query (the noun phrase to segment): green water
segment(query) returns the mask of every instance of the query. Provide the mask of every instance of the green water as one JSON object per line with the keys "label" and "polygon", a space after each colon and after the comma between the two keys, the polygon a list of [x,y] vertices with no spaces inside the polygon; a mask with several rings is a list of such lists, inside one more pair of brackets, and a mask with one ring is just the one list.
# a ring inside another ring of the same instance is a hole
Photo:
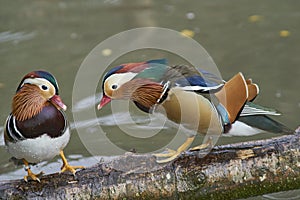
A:
{"label": "green water", "polygon": [[[225,80],[240,71],[247,77],[251,77],[260,87],[260,94],[255,102],[276,109],[283,114],[275,118],[294,130],[299,124],[300,102],[299,88],[300,84],[300,59],[299,52],[300,30],[299,26],[300,18],[300,1],[234,0],[189,1],[177,0],[155,1],[146,0],[140,1],[105,0],[67,1],[1,1],[0,14],[0,70],[0,124],[4,124],[6,117],[10,113],[11,99],[20,80],[28,72],[38,69],[44,69],[53,73],[59,82],[61,97],[69,107],[67,113],[71,124],[73,120],[72,111],[72,93],[75,76],[83,60],[95,46],[109,37],[122,31],[134,28],[148,26],[169,28],[178,31],[186,29],[193,31],[195,40],[199,42],[211,55]],[[141,140],[127,140],[123,134],[117,126],[104,126],[109,138],[121,147],[129,150],[133,148],[140,152],[144,152],[163,147],[161,141],[169,141],[175,128],[168,127],[160,135],[145,143]],[[65,152],[73,163],[81,162],[87,166],[97,162],[85,148],[77,134],[76,129],[72,129],[72,138]],[[173,65],[182,61],[172,54],[157,51],[140,51],[123,58],[117,59],[116,64],[129,61],[136,62],[154,58],[167,57]],[[16,168],[7,160],[11,157],[7,154],[1,140],[0,153],[0,179],[21,178],[24,172],[21,167]],[[261,134],[251,137],[223,138],[218,142],[223,143],[265,138],[275,134]],[[41,164],[40,168],[49,173],[57,171],[61,162],[54,159],[53,162]],[[101,118],[109,115],[109,111],[105,109],[96,115],[107,124],[113,118]],[[147,117],[136,110],[133,114],[144,117],[141,123],[147,122]],[[101,147],[101,140],[99,144],[103,156],[109,150]],[[92,133],[94,124],[90,128],[85,127],[87,134]],[[86,105],[80,106],[83,111]]]}

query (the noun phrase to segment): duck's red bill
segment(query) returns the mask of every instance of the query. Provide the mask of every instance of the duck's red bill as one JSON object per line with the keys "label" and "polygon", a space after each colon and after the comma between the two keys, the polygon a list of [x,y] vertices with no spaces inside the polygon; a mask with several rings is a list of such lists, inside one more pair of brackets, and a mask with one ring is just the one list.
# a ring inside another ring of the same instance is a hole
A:
{"label": "duck's red bill", "polygon": [[61,96],[55,95],[50,99],[50,100],[57,108],[62,109],[65,111],[66,111],[67,107],[62,101],[60,97]]}
{"label": "duck's red bill", "polygon": [[99,110],[111,101],[111,98],[107,97],[109,96],[104,95],[103,96],[98,106],[97,107],[98,111]]}

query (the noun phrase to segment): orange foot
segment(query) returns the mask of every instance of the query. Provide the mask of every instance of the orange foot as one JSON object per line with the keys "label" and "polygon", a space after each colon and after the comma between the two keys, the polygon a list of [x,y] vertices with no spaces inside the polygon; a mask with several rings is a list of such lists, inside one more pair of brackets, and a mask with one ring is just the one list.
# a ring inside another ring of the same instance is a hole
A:
{"label": "orange foot", "polygon": [[63,162],[63,166],[61,168],[61,172],[59,173],[62,173],[66,171],[70,171],[75,177],[76,169],[84,169],[84,166],[73,166],[69,165],[66,159],[62,150],[60,151],[60,155],[61,157]]}
{"label": "orange foot", "polygon": [[27,176],[24,176],[24,181],[27,182],[28,182],[28,178],[32,179],[31,180],[40,182],[40,181],[39,177],[43,175],[45,173],[43,172],[38,173],[40,174],[35,174],[30,170],[29,163],[24,159],[23,158],[24,165],[25,163],[25,168],[28,174]]}
{"label": "orange foot", "polygon": [[193,137],[188,137],[186,141],[176,150],[167,149],[168,152],[167,153],[163,153],[153,154],[158,158],[162,158],[166,157],[166,159],[157,159],[156,162],[159,163],[166,163],[171,161],[175,159],[183,152],[187,150],[194,140],[195,136],[191,136]]}

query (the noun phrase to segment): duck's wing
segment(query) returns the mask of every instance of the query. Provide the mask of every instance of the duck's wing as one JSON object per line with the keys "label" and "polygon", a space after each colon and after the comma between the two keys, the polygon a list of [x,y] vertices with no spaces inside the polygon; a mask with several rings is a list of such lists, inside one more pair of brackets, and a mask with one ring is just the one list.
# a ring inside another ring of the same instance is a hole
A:
{"label": "duck's wing", "polygon": [[294,133],[294,131],[281,123],[273,119],[268,116],[263,114],[258,114],[260,115],[252,115],[240,117],[238,120],[252,127],[258,128],[258,129],[269,132],[274,133],[283,133],[290,134]]}
{"label": "duck's wing", "polygon": [[175,66],[170,66],[170,68],[166,74],[166,78],[170,80],[174,79],[173,80],[175,86],[187,91],[193,91],[199,93],[214,93],[220,90],[224,85],[224,81],[220,78],[213,74],[207,71],[199,69],[199,70],[192,66],[186,65],[173,65]]}
{"label": "duck's wing", "polygon": [[241,117],[245,116],[262,115],[281,115],[281,113],[280,113],[274,109],[269,108],[259,105],[256,104],[252,102],[247,102],[244,107],[240,114]]}
{"label": "duck's wing", "polygon": [[170,66],[159,63],[148,63],[148,67],[141,72],[137,74],[135,78],[140,78],[149,79],[155,82],[159,83],[163,85],[168,84],[168,87],[178,87],[184,90],[189,91],[194,91],[198,93],[214,93],[220,90],[224,86],[224,82],[222,79],[211,73],[203,70],[199,70],[192,66],[186,65],[178,65]]}

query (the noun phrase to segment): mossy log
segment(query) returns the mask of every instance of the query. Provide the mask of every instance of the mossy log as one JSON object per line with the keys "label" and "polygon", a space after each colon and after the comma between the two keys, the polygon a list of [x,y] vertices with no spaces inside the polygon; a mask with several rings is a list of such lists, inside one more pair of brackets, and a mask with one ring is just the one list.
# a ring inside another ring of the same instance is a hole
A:
{"label": "mossy log", "polygon": [[79,171],[75,177],[69,174],[52,174],[43,176],[40,183],[32,181],[27,183],[22,180],[0,182],[0,198],[5,199],[126,199],[233,199],[242,198],[280,191],[300,188],[300,131],[296,131],[296,133],[275,138],[227,145],[217,146],[204,158],[199,158],[199,152],[191,152],[181,155],[178,159],[173,162],[162,165],[155,162],[155,158],[150,155],[142,155],[130,153],[114,158],[112,161],[100,163],[92,167]]}

